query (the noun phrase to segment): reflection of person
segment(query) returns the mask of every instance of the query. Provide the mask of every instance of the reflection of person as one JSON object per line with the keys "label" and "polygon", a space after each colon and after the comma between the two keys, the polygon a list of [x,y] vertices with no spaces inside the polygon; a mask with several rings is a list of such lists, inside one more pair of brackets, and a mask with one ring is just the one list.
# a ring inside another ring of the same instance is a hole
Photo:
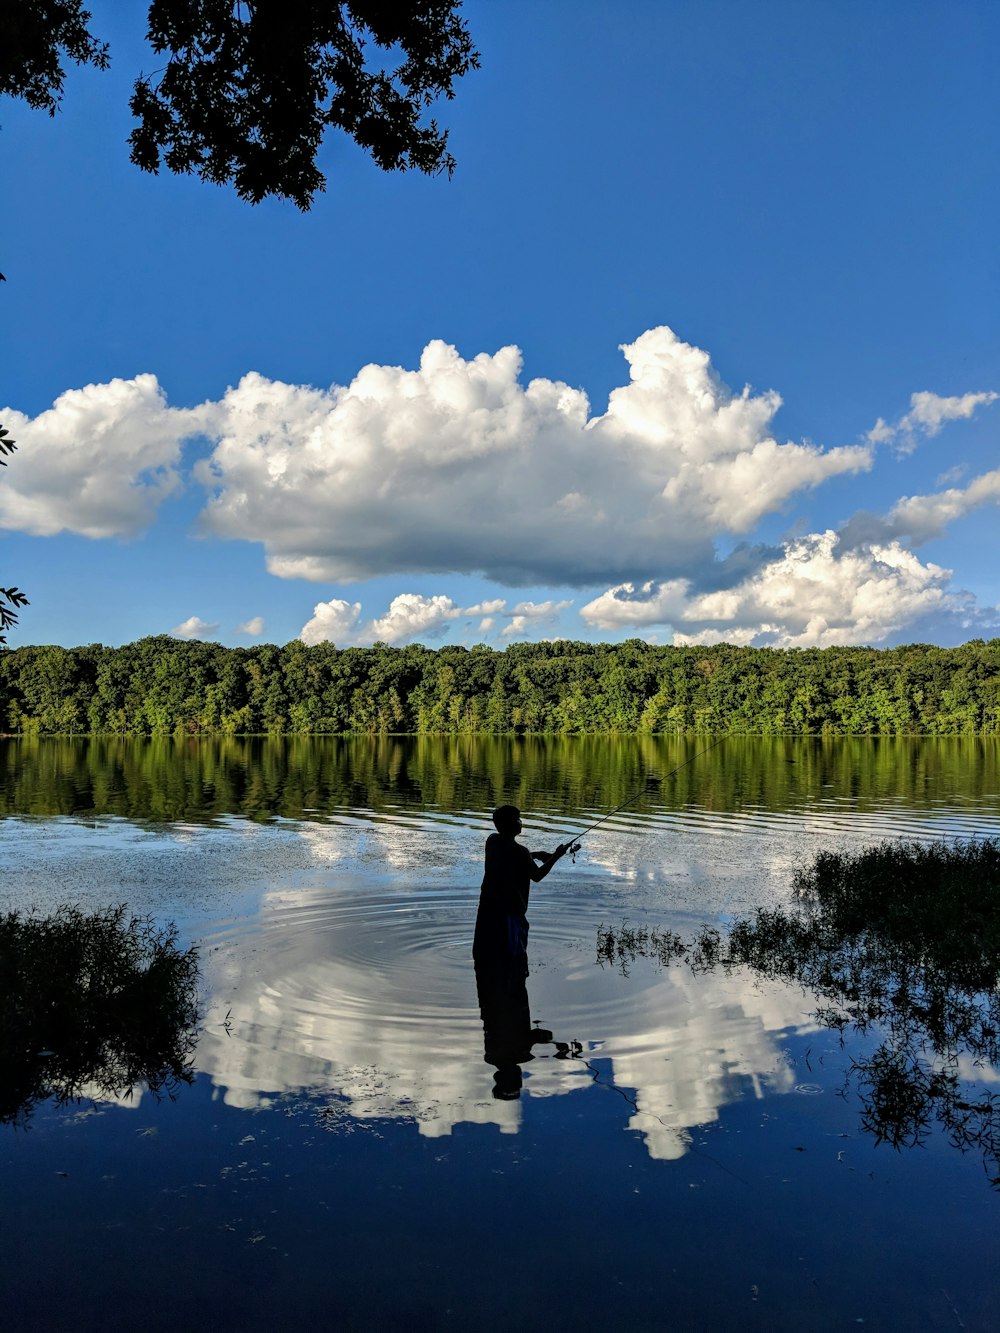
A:
{"label": "reflection of person", "polygon": [[484,1031],[484,1061],[495,1066],[493,1097],[497,1099],[510,1100],[519,1098],[522,1085],[521,1065],[533,1059],[532,1045],[552,1042],[553,1033],[531,1025],[528,996],[523,972],[503,966],[482,966],[477,962],[476,973],[478,996]]}
{"label": "reflection of person", "polygon": [[541,881],[553,866],[571,847],[570,843],[560,844],[554,852],[531,852],[515,839],[522,828],[519,808],[508,805],[499,807],[494,811],[493,820],[497,831],[488,837],[485,850],[485,865],[474,936],[473,955],[478,971],[483,968],[510,969],[524,978],[528,974],[527,951],[528,922],[526,916],[531,883]]}

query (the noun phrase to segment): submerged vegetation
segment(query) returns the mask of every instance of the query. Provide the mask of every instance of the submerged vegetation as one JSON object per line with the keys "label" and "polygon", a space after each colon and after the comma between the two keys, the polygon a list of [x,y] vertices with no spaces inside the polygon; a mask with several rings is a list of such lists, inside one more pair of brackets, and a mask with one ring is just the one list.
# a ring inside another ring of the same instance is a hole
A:
{"label": "submerged vegetation", "polygon": [[196,949],[180,949],[175,926],[159,927],[150,918],[131,915],[124,904],[88,914],[69,904],[47,916],[11,912],[0,915],[0,1123],[26,1123],[35,1104],[52,1096],[60,1103],[88,1096],[103,1100],[127,1098],[138,1085],[168,1097],[192,1078],[190,1067],[198,1015]]}
{"label": "submerged vegetation", "polygon": [[638,639],[614,645],[565,641],[513,644],[502,652],[483,646],[337,648],[332,643],[235,648],[158,636],[119,647],[29,647],[0,651],[0,733],[22,735],[100,733],[127,736],[186,734],[541,734],[782,734],[805,735],[1000,734],[1000,640],[975,640],[952,650],[920,645],[889,649],[847,648],[784,650],[719,645],[699,648],[654,646]]}
{"label": "submerged vegetation", "polygon": [[901,1147],[924,1143],[936,1121],[956,1147],[980,1149],[992,1184],[1000,1188],[1000,1096],[972,1089],[976,1069],[1000,1063],[1000,841],[985,838],[950,844],[883,843],[855,854],[823,852],[795,877],[793,905],[788,909],[759,909],[750,917],[737,918],[726,933],[707,927],[691,940],[649,927],[600,927],[597,943],[598,961],[626,969],[639,956],[652,957],[665,966],[683,962],[697,971],[748,967],[761,976],[801,985],[817,997],[816,1021],[845,1035],[850,1030],[873,1036],[875,1047],[852,1059],[851,1071],[862,1105],[862,1125],[878,1141]]}

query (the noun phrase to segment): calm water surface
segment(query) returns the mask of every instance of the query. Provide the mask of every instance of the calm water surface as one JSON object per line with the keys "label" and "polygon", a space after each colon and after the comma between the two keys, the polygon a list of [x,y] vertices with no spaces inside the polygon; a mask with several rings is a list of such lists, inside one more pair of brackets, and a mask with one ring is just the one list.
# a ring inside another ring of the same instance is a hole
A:
{"label": "calm water surface", "polygon": [[[204,1004],[194,1083],[173,1101],[150,1098],[37,1107],[28,1129],[0,1128],[3,1177],[0,1280],[15,1328],[105,1328],[110,1318],[153,1329],[198,1316],[219,1327],[634,1328],[997,1328],[997,1191],[990,1188],[981,1157],[931,1135],[921,1149],[897,1153],[864,1134],[849,1068],[861,1049],[816,1023],[814,996],[776,982],[637,962],[625,973],[595,963],[597,926],[626,920],[685,931],[787,898],[792,870],[822,848],[852,848],[886,837],[1000,836],[1000,747],[995,741],[726,741],[668,778],[704,741],[563,739],[0,743],[2,906],[128,903],[177,924],[201,948]],[[532,893],[529,1004],[538,1031],[516,1100],[495,1097],[469,951],[489,809],[506,800],[522,805],[528,844],[545,846],[584,828],[641,787],[641,799],[587,838],[575,866],[566,860]],[[968,1068],[971,1088],[1000,1084],[997,1070]]]}

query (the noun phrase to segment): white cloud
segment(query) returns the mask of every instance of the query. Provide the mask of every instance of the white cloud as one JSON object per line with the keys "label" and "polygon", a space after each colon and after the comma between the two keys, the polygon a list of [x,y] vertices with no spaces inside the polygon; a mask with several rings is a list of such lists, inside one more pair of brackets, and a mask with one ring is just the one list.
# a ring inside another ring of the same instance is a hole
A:
{"label": "white cloud", "polygon": [[[189,410],[171,409],[152,374],[69,391],[33,420],[9,409],[3,416],[22,449],[0,488],[0,526],[40,535],[69,531],[93,537],[133,536],[152,520],[161,501],[180,486],[181,444],[197,433],[214,442],[194,473],[212,491],[201,520],[208,533],[264,543],[269,570],[283,577],[347,581],[393,572],[484,573],[508,585],[611,587],[584,607],[584,620],[600,628],[671,627],[676,640],[802,643],[878,641],[935,610],[968,616],[969,597],[947,590],[947,573],[909,553],[979,505],[1000,502],[1000,469],[933,494],[903,497],[886,515],[856,514],[836,536],[812,533],[776,551],[741,542],[724,562],[716,558],[717,539],[752,533],[761,519],[828,478],[867,470],[882,442],[903,450],[998,399],[994,391],[951,397],[915,392],[908,412],[892,426],[880,419],[864,444],[834,449],[776,440],[771,429],[782,400],[777,393],[729,392],[713,371],[707,354],[660,326],[624,346],[630,382],[611,393],[605,414],[592,417],[585,393],[549,379],[520,382],[521,356],[514,346],[466,360],[444,342],[429,343],[416,370],[368,364],[346,388],[295,387],[251,373],[219,401]],[[485,600],[464,609],[444,594],[400,593],[380,617],[362,620],[362,602],[320,601],[300,635],[306,643],[401,643],[439,638],[461,616],[502,643],[525,633],[560,632],[559,616],[570,602]],[[173,632],[184,638],[214,634],[219,627],[192,617]],[[235,628],[253,638],[264,632],[258,615]]]}
{"label": "white cloud", "polygon": [[1000,468],[977,476],[965,488],[951,488],[935,493],[901,498],[885,516],[863,512],[854,515],[844,527],[840,535],[841,546],[850,546],[881,541],[905,541],[912,546],[919,546],[943,534],[949,524],[986,504],[1000,503]]}
{"label": "white cloud", "polygon": [[428,344],[418,370],[366,365],[348,387],[321,391],[247,375],[209,413],[217,447],[196,473],[213,493],[202,519],[206,530],[221,536],[265,543],[269,571],[280,576],[345,582],[393,572],[481,572],[508,584],[543,583],[582,586],[615,578],[648,577],[665,568],[690,571],[710,557],[716,532],[744,533],[802,489],[871,466],[870,446],[831,449],[776,441],[769,431],[781,400],[777,394],[730,393],[713,374],[708,356],[662,326],[623,347],[632,382],[612,392],[606,414],[591,418],[585,393],[546,378],[520,384],[521,353],[513,346],[466,360],[442,341]]}
{"label": "white cloud", "polygon": [[888,519],[889,530],[901,536],[906,536],[916,546],[940,535],[952,521],[987,503],[1000,503],[1000,468],[975,478],[966,488],[953,488],[931,495],[908,497],[899,501],[890,512]]}
{"label": "white cloud", "polygon": [[866,437],[874,444],[891,443],[902,453],[910,453],[916,447],[918,434],[927,437],[935,437],[947,422],[970,418],[978,407],[991,404],[1000,397],[996,392],[969,393],[961,396],[942,396],[926,391],[912,393],[910,410],[892,426],[880,418]]}
{"label": "white cloud", "polygon": [[502,636],[522,636],[528,632],[530,622],[523,616],[514,616],[501,632]]}
{"label": "white cloud", "polygon": [[[814,533],[791,541],[745,570],[746,560],[734,562],[735,577],[717,591],[701,591],[686,578],[621,583],[584,605],[580,616],[593,627],[612,630],[653,626],[671,627],[674,643],[697,644],[720,642],[798,647],[882,642],[913,626],[934,624],[933,633],[996,632],[1000,608],[980,607],[968,593],[950,588],[951,572],[931,562],[922,563],[911,549],[941,535],[949,524],[983,505],[1000,503],[1000,468],[975,478],[966,487],[901,498],[886,515],[858,512],[837,532]],[[935,413],[924,406],[927,421],[943,420],[944,410]]]}
{"label": "white cloud", "polygon": [[720,591],[692,595],[684,580],[613,588],[583,607],[580,613],[589,624],[606,629],[672,624],[674,643],[767,643],[783,647],[804,647],[881,642],[908,623],[936,613],[958,611],[965,602],[945,589],[951,572],[931,563],[924,564],[898,543],[839,551],[837,533],[829,531],[792,540],[780,555],[734,586]]}
{"label": "white cloud", "polygon": [[343,647],[355,642],[356,630],[362,607],[360,602],[349,603],[341,598],[315,604],[313,616],[302,629],[299,637],[306,645],[313,645],[329,640]]}
{"label": "white cloud", "polygon": [[393,598],[385,615],[365,622],[361,620],[362,605],[338,599],[315,605],[313,616],[300,633],[300,638],[308,645],[330,640],[341,646],[359,646],[381,641],[391,645],[441,637],[452,622],[464,617],[483,615],[479,625],[480,632],[492,629],[500,616],[508,622],[500,632],[503,637],[516,636],[540,625],[554,623],[558,614],[572,604],[570,600],[535,602],[524,601],[509,610],[505,599],[494,599],[463,608],[446,595],[425,596],[412,593],[402,593]]}
{"label": "white cloud", "polygon": [[421,636],[431,638],[440,636],[451,621],[466,613],[456,606],[450,597],[439,595],[428,597],[404,593],[394,597],[386,615],[371,622],[368,632],[376,639],[392,644],[411,641]]}
{"label": "white cloud", "polygon": [[630,582],[613,587],[581,608],[580,615],[591,626],[602,629],[613,630],[650,625],[667,624],[681,618],[687,605],[690,583],[685,578],[660,582],[648,580],[638,588]]}
{"label": "white cloud", "polygon": [[355,646],[380,641],[394,645],[419,639],[440,637],[451,621],[467,613],[455,605],[451,598],[440,594],[428,597],[404,592],[393,599],[385,615],[364,623],[360,620],[362,607],[361,602],[349,603],[339,598],[315,605],[313,616],[299,634],[302,641],[310,645],[330,640],[340,646]]}
{"label": "white cloud", "polygon": [[172,636],[189,640],[213,638],[220,627],[219,622],[205,622],[197,616],[192,616],[169,631]]}
{"label": "white cloud", "polygon": [[107,383],[63,392],[49,409],[32,419],[8,407],[0,415],[19,447],[15,466],[9,468],[0,491],[0,527],[45,537],[64,531],[93,538],[132,537],[151,524],[160,503],[178,488],[181,441],[200,430],[201,410],[169,409],[155,375],[143,374],[129,380],[115,379]]}
{"label": "white cloud", "polygon": [[516,637],[534,630],[541,624],[553,624],[560,612],[573,604],[571,600],[554,601],[548,600],[540,603],[525,601],[519,602],[509,613],[509,622],[501,631],[502,637]]}

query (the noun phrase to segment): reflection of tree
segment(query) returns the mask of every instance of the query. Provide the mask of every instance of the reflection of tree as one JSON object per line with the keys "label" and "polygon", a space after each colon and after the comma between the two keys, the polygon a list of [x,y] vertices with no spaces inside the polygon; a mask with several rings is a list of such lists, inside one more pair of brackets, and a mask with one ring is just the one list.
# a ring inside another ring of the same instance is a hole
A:
{"label": "reflection of tree", "polygon": [[53,1096],[60,1103],[86,1095],[120,1099],[141,1084],[157,1095],[173,1096],[180,1084],[191,1082],[190,1057],[194,1046],[197,1015],[197,958],[195,949],[180,950],[174,926],[161,929],[149,918],[130,917],[124,904],[89,915],[70,905],[47,917],[12,912],[0,916],[0,1123],[26,1123],[37,1102]]}
{"label": "reflection of tree", "polygon": [[[108,814],[137,819],[203,819],[229,813],[260,819],[334,813],[362,808],[380,812],[404,806],[417,809],[484,810],[509,800],[527,811],[563,818],[567,810],[606,812],[636,793],[649,773],[667,773],[703,748],[697,738],[637,737],[527,737],[439,736],[154,737],[148,744],[108,736],[23,738],[15,743],[0,742],[0,814]],[[632,807],[637,812],[689,810],[784,810],[801,806],[826,785],[836,792],[849,791],[858,813],[879,808],[890,794],[896,803],[922,806],[929,782],[973,801],[988,799],[1000,783],[1000,747],[987,738],[799,739],[735,736],[666,780]],[[63,689],[68,656],[63,649],[24,649],[0,655],[0,733],[5,729],[2,694],[16,661],[33,652],[47,654],[48,665],[33,686],[32,707],[56,710],[71,701]]]}
{"label": "reflection of tree", "polygon": [[753,917],[736,919],[726,936],[708,927],[689,942],[672,933],[646,928],[600,928],[598,959],[624,967],[638,955],[653,956],[664,965],[683,960],[696,970],[748,967],[766,977],[796,983],[813,991],[819,1000],[816,1019],[846,1035],[850,1029],[876,1037],[875,1051],[853,1058],[850,1069],[862,1102],[862,1126],[878,1141],[900,1148],[925,1142],[936,1121],[957,1148],[981,1150],[992,1185],[1000,1187],[1000,1096],[971,1090],[973,1070],[1000,1062],[1000,841],[986,840],[951,844],[882,844],[855,855],[823,853],[795,878],[795,904],[789,909],[758,909]]}

